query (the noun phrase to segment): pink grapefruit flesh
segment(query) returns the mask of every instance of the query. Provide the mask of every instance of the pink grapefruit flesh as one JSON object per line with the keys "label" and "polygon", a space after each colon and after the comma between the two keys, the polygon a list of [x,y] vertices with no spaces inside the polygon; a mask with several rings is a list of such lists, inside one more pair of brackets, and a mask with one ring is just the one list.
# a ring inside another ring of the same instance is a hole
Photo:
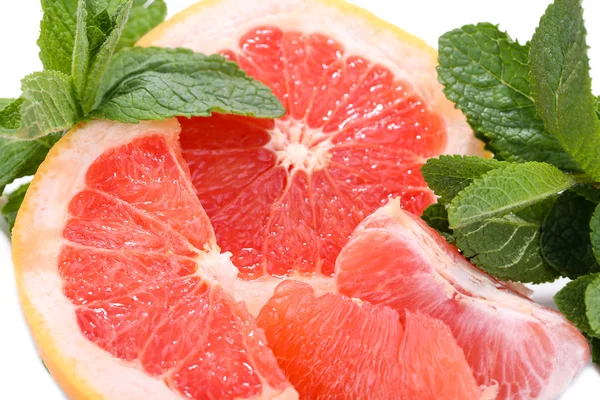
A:
{"label": "pink grapefruit flesh", "polygon": [[267,275],[278,276],[313,273],[332,275],[337,255],[358,223],[393,196],[399,196],[405,209],[418,213],[435,200],[418,170],[426,158],[441,154],[447,147],[447,132],[443,119],[429,108],[408,81],[395,76],[389,68],[346,50],[341,43],[324,34],[286,30],[271,26],[257,26],[244,33],[234,48],[220,51],[252,76],[269,86],[288,110],[285,116],[273,121],[259,121],[249,118],[218,116],[207,118],[181,119],[183,155],[189,166],[197,193],[213,224],[219,246],[233,253],[232,261],[240,270],[240,277],[249,279]]}
{"label": "pink grapefruit flesh", "polygon": [[499,399],[555,399],[589,359],[589,348],[583,336],[559,313],[536,304],[473,266],[452,246],[416,216],[400,209],[398,201],[391,201],[360,224],[339,256],[336,266],[336,284],[340,293],[401,311],[420,312],[441,320],[449,326],[481,385],[499,384]]}
{"label": "pink grapefruit flesh", "polygon": [[482,397],[482,390],[477,386],[472,372],[448,327],[442,322],[418,313],[402,312],[402,319],[397,312],[386,306],[374,306],[367,302],[357,302],[345,296],[330,293],[317,297],[309,285],[286,279],[275,290],[274,295],[263,308],[258,318],[258,325],[265,330],[268,342],[289,380],[304,399],[332,398],[341,399],[386,399],[423,400],[444,398],[450,400],[476,400]]}

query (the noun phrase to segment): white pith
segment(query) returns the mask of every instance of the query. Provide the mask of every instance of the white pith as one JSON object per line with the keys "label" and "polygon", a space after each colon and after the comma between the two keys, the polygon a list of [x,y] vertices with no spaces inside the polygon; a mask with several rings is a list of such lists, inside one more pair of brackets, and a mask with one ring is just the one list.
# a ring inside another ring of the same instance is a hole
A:
{"label": "white pith", "polygon": [[291,173],[297,170],[301,170],[309,174],[323,169],[327,166],[331,156],[329,152],[332,146],[331,141],[319,130],[311,129],[306,126],[305,121],[298,121],[291,118],[284,120],[275,120],[275,127],[269,131],[271,138],[269,142],[264,147],[274,152],[277,159],[277,165],[282,166]]}

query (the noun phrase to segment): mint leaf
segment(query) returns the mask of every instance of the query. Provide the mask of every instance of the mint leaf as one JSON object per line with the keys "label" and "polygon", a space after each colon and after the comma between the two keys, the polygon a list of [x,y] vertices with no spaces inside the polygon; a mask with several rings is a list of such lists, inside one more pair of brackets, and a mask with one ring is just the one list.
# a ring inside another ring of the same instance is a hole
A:
{"label": "mint leaf", "polygon": [[6,185],[21,177],[32,175],[37,171],[38,166],[42,163],[51,147],[60,139],[61,133],[57,133],[33,140],[22,140],[6,139],[0,138],[0,195]]}
{"label": "mint leaf", "polygon": [[591,350],[592,362],[596,364],[596,365],[600,365],[600,339],[593,337],[588,337],[591,343]]}
{"label": "mint leaf", "polygon": [[586,311],[586,305],[585,301],[586,291],[588,287],[600,274],[596,273],[580,277],[568,283],[554,296],[554,300],[559,310],[580,330],[589,335],[596,335],[589,323]]}
{"label": "mint leaf", "polygon": [[571,191],[588,200],[596,204],[600,203],[600,189],[596,187],[592,184],[577,184],[571,188]]}
{"label": "mint leaf", "polygon": [[[128,20],[122,33],[120,42],[117,47],[117,51],[123,48],[132,46],[146,33],[155,27],[163,21],[167,14],[167,7],[164,0],[134,0],[130,11]],[[104,11],[107,14],[114,15],[120,6],[125,3],[125,0],[102,0],[92,1],[88,0],[88,2],[93,4],[88,5],[88,9],[95,14],[99,14]]]}
{"label": "mint leaf", "polygon": [[94,57],[89,68],[86,87],[82,101],[82,106],[84,114],[88,113],[95,107],[93,107],[97,92],[105,74],[109,68],[121,37],[124,28],[132,5],[133,0],[129,0],[115,10],[114,27],[108,35],[106,40],[100,47],[97,53]]}
{"label": "mint leaf", "polygon": [[18,99],[14,100],[0,109],[0,134],[12,134],[16,133],[21,123],[21,107],[23,103],[23,98]]}
{"label": "mint leaf", "polygon": [[429,206],[423,211],[422,218],[428,225],[439,232],[442,232],[450,234],[452,233],[449,227],[447,212],[444,206],[440,203],[436,203]]}
{"label": "mint leaf", "polygon": [[2,109],[9,104],[15,100],[16,99],[6,98],[0,98],[0,110]]}
{"label": "mint leaf", "polygon": [[541,203],[536,204],[513,214],[489,218],[482,222],[474,225],[453,230],[457,246],[462,250],[465,257],[480,268],[500,279],[524,282],[539,283],[551,281],[558,277],[558,272],[548,265],[542,257],[540,249],[540,227],[552,203],[552,198]]}
{"label": "mint leaf", "polygon": [[161,23],[166,18],[167,12],[167,6],[163,0],[156,0],[152,1],[142,0],[134,0],[132,8],[126,25],[122,33],[121,39],[117,47],[117,50],[127,47],[133,46],[142,36]]}
{"label": "mint leaf", "polygon": [[600,121],[596,114],[598,107],[597,100],[591,92],[591,79],[589,73],[589,60],[587,55],[586,32],[584,25],[581,0],[557,0],[547,8],[531,41],[530,55],[532,75],[534,83],[533,91],[537,110],[544,122],[547,130],[556,137],[564,149],[590,177],[600,181]]}
{"label": "mint leaf", "polygon": [[574,183],[573,179],[552,165],[534,162],[519,164],[511,164],[501,169],[496,169],[488,172],[476,179],[453,199],[448,208],[448,213],[451,229],[464,228],[472,224],[478,224],[485,223],[489,218],[500,217],[520,210],[549,198],[571,187]]}
{"label": "mint leaf", "polygon": [[528,57],[529,48],[513,41],[506,33],[499,31],[497,27],[488,23],[481,23],[477,25],[468,25],[442,35],[439,40],[439,57],[438,78],[444,87],[444,93],[466,115],[467,119],[479,138],[485,141],[488,149],[501,159],[518,162],[533,161],[547,162],[565,170],[576,170],[577,166],[561,147],[556,139],[544,130],[544,124],[537,114],[530,89]]}
{"label": "mint leaf", "polygon": [[22,121],[18,134],[12,135],[9,138],[22,139],[34,139],[55,132],[71,128],[80,118],[77,102],[71,77],[58,71],[44,71],[30,74],[22,80],[23,103],[21,107],[21,115]]}
{"label": "mint leaf", "polygon": [[88,7],[92,7],[94,13],[97,14],[103,11],[107,11],[109,14],[114,15],[117,10],[120,6],[126,2],[126,0],[88,0]]}
{"label": "mint leaf", "polygon": [[473,156],[457,156],[443,155],[438,158],[431,158],[422,166],[421,171],[424,178],[428,185],[435,193],[439,197],[438,201],[441,203],[448,203],[462,190],[471,184],[472,181],[487,172],[505,166],[509,164],[492,159],[485,159]]}
{"label": "mint leaf", "polygon": [[16,190],[13,193],[9,194],[7,203],[2,207],[1,212],[4,217],[7,221],[10,231],[13,229],[18,212],[21,205],[24,199],[26,193],[29,187],[29,183],[21,186]]}
{"label": "mint leaf", "polygon": [[83,97],[86,87],[90,52],[90,45],[88,37],[87,24],[87,14],[85,0],[79,0],[77,12],[77,19],[72,60],[72,64],[71,73],[75,90],[80,99]]}
{"label": "mint leaf", "polygon": [[596,206],[596,207],[592,216],[590,220],[589,226],[591,231],[590,236],[592,247],[593,252],[597,261],[600,262],[600,204]]}
{"label": "mint leaf", "polygon": [[40,26],[41,30],[39,38],[37,43],[40,49],[40,57],[45,69],[59,71],[67,74],[71,74],[72,64],[72,57],[76,27],[76,17],[78,4],[78,0],[41,0],[42,8],[44,12],[42,21]]}
{"label": "mint leaf", "polygon": [[595,204],[571,192],[565,192],[557,200],[548,214],[542,228],[541,245],[543,258],[562,275],[573,279],[591,272],[600,272],[600,266],[595,259],[590,238],[590,220],[595,208]]}
{"label": "mint leaf", "polygon": [[600,276],[596,276],[587,286],[585,293],[585,300],[586,314],[593,336],[599,337],[600,333]]}
{"label": "mint leaf", "polygon": [[147,48],[127,48],[117,54],[99,85],[98,94],[89,117],[109,119],[124,122],[136,123],[142,120],[162,119],[177,116],[208,116],[213,112],[227,113],[266,118],[274,118],[283,115],[285,111],[281,104],[268,88],[259,82],[250,78],[235,64],[218,55],[207,56],[183,49]]}

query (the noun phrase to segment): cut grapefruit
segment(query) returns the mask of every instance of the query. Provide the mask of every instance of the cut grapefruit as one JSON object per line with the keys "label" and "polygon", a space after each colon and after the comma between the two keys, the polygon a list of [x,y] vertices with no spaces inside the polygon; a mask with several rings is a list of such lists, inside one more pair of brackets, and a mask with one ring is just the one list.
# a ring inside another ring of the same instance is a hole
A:
{"label": "cut grapefruit", "polygon": [[[357,302],[345,296],[328,293],[317,298],[313,288],[304,283],[287,280],[277,286],[273,296],[259,313],[258,325],[265,330],[267,340],[288,378],[303,399],[379,399],[432,400],[442,398],[449,400],[475,400],[483,398],[482,390],[477,386],[473,374],[449,329],[444,323],[420,314],[402,313],[402,323],[397,312],[386,306],[374,306],[367,302]],[[486,398],[494,398],[493,393],[487,393]]]}
{"label": "cut grapefruit", "polygon": [[476,268],[442,237],[419,218],[401,209],[398,201],[394,200],[364,220],[357,228],[338,258],[336,266],[336,284],[340,293],[401,311],[420,312],[441,320],[449,326],[462,349],[480,385],[499,384],[499,399],[523,400],[528,399],[555,399],[589,359],[589,347],[583,335],[559,313],[542,307]]}
{"label": "cut grapefruit", "polygon": [[271,292],[279,280],[268,277],[332,276],[337,255],[358,223],[393,196],[399,196],[405,209],[418,213],[435,200],[420,173],[420,167],[428,157],[446,153],[472,154],[481,152],[481,144],[475,139],[463,116],[446,100],[436,79],[436,52],[420,40],[354,6],[335,0],[230,0],[210,1],[204,0],[158,27],[140,41],[142,46],[185,47],[208,54],[218,52],[235,61],[250,75],[270,86],[288,110],[285,116],[273,121],[217,115],[207,118],[181,119],[183,156],[188,163],[197,193],[213,224],[219,245],[233,254],[232,262],[240,269],[240,277],[247,280],[261,279]]}
{"label": "cut grapefruit", "polygon": [[178,399],[297,398],[297,394],[284,376],[254,319],[231,295],[237,272],[226,254],[220,254],[211,225],[195,193],[179,149],[179,124],[174,120],[130,125],[107,122],[94,122],[75,128],[53,148],[31,183],[13,231],[13,260],[24,313],[45,364],[70,398],[91,399]]}

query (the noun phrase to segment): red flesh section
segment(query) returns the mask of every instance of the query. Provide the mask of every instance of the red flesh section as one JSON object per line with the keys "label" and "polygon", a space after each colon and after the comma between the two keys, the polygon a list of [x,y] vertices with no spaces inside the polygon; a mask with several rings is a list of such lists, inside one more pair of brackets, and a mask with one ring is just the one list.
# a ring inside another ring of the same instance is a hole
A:
{"label": "red flesh section", "polygon": [[158,135],[150,135],[108,151],[99,157],[88,170],[85,181],[86,187],[70,201],[68,219],[63,234],[66,242],[59,257],[59,271],[64,283],[64,293],[76,307],[76,316],[80,329],[87,338],[114,356],[125,361],[138,363],[149,374],[165,381],[168,386],[187,397],[195,399],[223,399],[244,398],[260,395],[265,385],[280,390],[288,385],[271,352],[266,346],[264,334],[242,304],[237,303],[221,287],[204,280],[197,272],[197,263],[205,245],[214,247],[214,235],[208,219],[190,183],[189,173],[181,161],[176,144]]}
{"label": "red flesh section", "polygon": [[262,310],[258,318],[259,326],[265,330],[269,345],[273,350],[282,368],[303,399],[333,398],[338,399],[393,399],[418,400],[439,399],[441,394],[448,400],[477,400],[482,396],[465,358],[446,324],[420,314],[402,313],[402,323],[397,313],[387,306],[375,306],[365,302],[359,305],[349,298],[341,295],[327,294],[317,298],[309,285],[289,280],[283,282],[276,288],[274,296]]}
{"label": "red flesh section", "polygon": [[[390,69],[347,52],[342,45],[331,38],[318,33],[306,34],[267,26],[251,29],[240,39],[238,48],[223,50],[225,56],[237,62],[249,74],[269,86],[287,108],[287,115],[276,121],[260,121],[250,118],[215,115],[209,118],[179,119],[183,127],[181,142],[197,193],[213,224],[219,246],[233,253],[233,262],[240,270],[242,278],[251,279],[266,275],[285,276],[294,273],[332,275],[337,255],[358,223],[392,197],[400,197],[404,208],[418,214],[435,199],[419,172],[426,157],[438,155],[446,148],[446,129],[441,117],[431,111],[410,85],[396,78]],[[326,145],[328,160],[324,169],[296,170],[282,166],[276,153],[278,145],[270,140],[276,131],[290,143],[304,144],[310,151]]]}

